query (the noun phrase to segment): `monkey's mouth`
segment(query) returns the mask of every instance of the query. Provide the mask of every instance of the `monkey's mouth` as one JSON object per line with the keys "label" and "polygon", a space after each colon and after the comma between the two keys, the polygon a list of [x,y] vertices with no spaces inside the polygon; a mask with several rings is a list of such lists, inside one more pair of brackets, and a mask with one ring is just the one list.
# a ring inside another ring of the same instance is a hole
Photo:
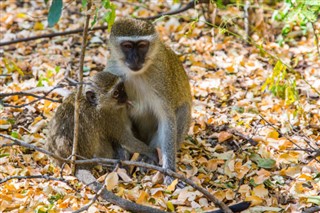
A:
{"label": "monkey's mouth", "polygon": [[129,67],[132,71],[136,72],[140,70],[141,70],[142,66],[143,65],[129,65]]}

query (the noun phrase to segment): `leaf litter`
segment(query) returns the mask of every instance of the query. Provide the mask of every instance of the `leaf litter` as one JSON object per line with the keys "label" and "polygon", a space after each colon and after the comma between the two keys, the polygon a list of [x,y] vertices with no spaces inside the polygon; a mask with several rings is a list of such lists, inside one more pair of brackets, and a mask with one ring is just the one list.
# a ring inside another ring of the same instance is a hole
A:
{"label": "leaf litter", "polygon": [[[295,58],[297,69],[306,81],[298,77],[296,86],[300,89],[299,102],[303,109],[300,114],[294,116],[296,108],[275,96],[269,91],[261,91],[262,86],[273,71],[274,65],[255,48],[247,46],[237,38],[223,33],[206,25],[202,21],[192,22],[191,17],[195,17],[195,10],[190,10],[182,14],[183,19],[173,16],[156,22],[156,27],[165,43],[171,47],[178,54],[189,76],[194,97],[193,106],[193,119],[189,134],[178,153],[178,171],[196,183],[203,186],[219,199],[228,204],[232,204],[245,200],[253,202],[250,211],[299,212],[303,208],[320,204],[319,163],[306,152],[296,148],[307,149],[311,146],[319,150],[320,99],[306,82],[310,84],[319,91],[320,87],[319,62],[312,37],[304,37],[295,43],[281,46],[274,42],[263,42],[263,48],[289,64]],[[0,74],[9,74],[0,77],[0,92],[23,92],[37,87],[45,90],[63,81],[66,74],[74,77],[77,70],[82,35],[75,35],[43,39],[6,46],[0,53]],[[0,212],[70,212],[84,206],[93,198],[94,194],[71,176],[71,169],[67,166],[64,171],[64,177],[80,191],[75,191],[64,183],[39,179],[11,180],[0,185]],[[207,198],[191,187],[176,188],[177,180],[168,186],[161,185],[163,176],[158,172],[150,171],[144,176],[138,169],[131,175],[121,168],[107,174],[107,187],[119,196],[141,204],[153,206],[169,211],[190,212],[208,211],[215,208]],[[19,5],[12,1],[2,3],[1,8],[0,41],[4,41],[46,33],[81,28],[84,19],[77,14],[79,7],[72,3],[65,9],[59,23],[53,28],[47,28],[45,4],[40,1],[25,1]],[[1,107],[0,131],[41,147],[46,141],[46,126],[59,104],[44,100],[22,108]],[[60,169],[49,161],[46,155],[20,147],[15,146],[0,148],[0,178],[17,175],[42,175],[49,174],[59,178]],[[91,35],[85,58],[85,76],[91,75],[103,69],[107,62],[107,32],[95,31]],[[117,9],[118,16],[133,14],[140,16],[149,16],[151,11],[160,12],[159,4],[152,1],[148,5],[150,10],[119,3]],[[122,212],[122,209],[114,205],[98,201],[86,212]],[[259,144],[252,146],[244,139],[218,128],[226,125],[250,137]],[[15,105],[29,103],[34,97],[18,96],[11,96],[2,101]],[[239,10],[231,9],[222,11],[227,15],[240,14]],[[48,97],[52,98],[61,97],[59,93],[52,92]],[[3,139],[0,144],[11,143]],[[259,115],[263,116],[269,123],[263,120]],[[276,127],[278,131],[268,124]]]}

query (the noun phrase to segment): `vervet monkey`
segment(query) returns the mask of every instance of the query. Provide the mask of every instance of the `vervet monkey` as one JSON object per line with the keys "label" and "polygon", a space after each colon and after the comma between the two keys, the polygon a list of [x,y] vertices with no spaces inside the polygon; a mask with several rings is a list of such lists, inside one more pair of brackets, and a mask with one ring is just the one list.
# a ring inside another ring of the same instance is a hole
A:
{"label": "vervet monkey", "polygon": [[[87,158],[100,157],[109,158],[113,158],[117,157],[117,153],[123,153],[119,149],[123,148],[131,152],[137,152],[146,155],[154,160],[156,155],[156,150],[148,146],[134,137],[131,128],[131,123],[127,111],[127,94],[125,93],[124,86],[119,77],[106,72],[100,72],[91,78],[90,83],[84,87],[84,90],[80,100],[80,109],[78,155]],[[53,118],[49,123],[48,139],[45,147],[50,151],[64,158],[70,157],[72,151],[74,124],[74,109],[75,93],[72,93],[58,108]],[[62,161],[57,163],[61,165]]]}
{"label": "vervet monkey", "polygon": [[[110,46],[111,55],[108,61],[106,71],[123,77],[126,90],[130,101],[132,101],[134,106],[130,112],[130,116],[138,133],[140,139],[154,148],[159,147],[162,153],[163,168],[168,168],[175,171],[176,167],[176,153],[180,143],[183,139],[189,128],[191,117],[191,108],[192,100],[189,82],[187,75],[177,55],[161,41],[153,25],[148,21],[127,18],[123,18],[114,23],[111,30],[109,47]],[[166,176],[165,183],[169,184],[173,180]]]}

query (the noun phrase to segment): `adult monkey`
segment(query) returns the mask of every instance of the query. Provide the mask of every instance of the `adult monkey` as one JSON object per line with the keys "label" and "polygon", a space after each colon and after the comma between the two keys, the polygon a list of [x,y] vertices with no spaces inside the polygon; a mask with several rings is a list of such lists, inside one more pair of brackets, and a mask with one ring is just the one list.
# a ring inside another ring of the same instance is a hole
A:
{"label": "adult monkey", "polygon": [[[192,100],[190,87],[187,75],[177,55],[161,41],[151,22],[147,21],[127,18],[117,20],[112,27],[110,37],[110,47],[111,55],[106,70],[116,75],[124,77],[126,90],[129,100],[133,102],[134,106],[130,113],[131,118],[138,133],[140,139],[154,148],[157,147],[161,149],[162,154],[163,168],[167,168],[175,171],[176,167],[176,153],[180,143],[183,139],[189,128],[191,117],[191,108]],[[171,183],[172,178],[166,176],[165,183],[167,184]]]}

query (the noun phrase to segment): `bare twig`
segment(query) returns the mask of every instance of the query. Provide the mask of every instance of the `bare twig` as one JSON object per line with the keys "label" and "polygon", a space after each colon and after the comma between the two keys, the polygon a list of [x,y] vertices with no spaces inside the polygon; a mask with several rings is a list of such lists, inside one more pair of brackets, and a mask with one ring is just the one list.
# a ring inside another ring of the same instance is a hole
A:
{"label": "bare twig", "polygon": [[[0,46],[4,46],[17,43],[30,41],[45,38],[54,38],[52,37],[67,35],[79,33],[83,32],[84,29],[82,28],[79,29],[62,32],[53,33],[36,36],[25,38],[13,40],[12,41],[0,42]],[[109,27],[107,26],[98,26],[100,27],[95,27],[91,29],[90,30],[90,31],[103,30],[107,29]]]}
{"label": "bare twig", "polygon": [[[214,195],[210,194],[210,192],[203,188],[204,187],[199,186],[189,179],[188,179],[182,175],[172,171],[172,170],[167,169],[157,166],[149,164],[143,162],[127,161],[121,161],[116,159],[96,158],[85,160],[76,160],[74,163],[78,165],[93,164],[91,163],[102,164],[114,164],[114,165],[118,164],[126,166],[136,166],[149,169],[157,170],[166,175],[168,175],[183,181],[202,193],[211,201],[225,212],[231,213],[232,212],[227,205],[217,199]],[[2,134],[0,132],[0,136],[8,139],[15,142],[9,145],[18,145],[32,149],[46,154],[56,159],[60,160],[64,162],[70,162],[70,161],[54,154],[48,151],[35,146],[24,142],[18,139],[12,137],[8,135]],[[107,199],[110,203],[111,202],[109,199],[113,200],[114,199],[119,198],[111,192],[104,192],[105,196],[112,196]],[[118,202],[116,205],[122,206]],[[115,203],[119,201],[114,200]],[[101,187],[99,184],[99,190]],[[9,146],[7,144],[3,145]]]}
{"label": "bare twig", "polygon": [[241,133],[235,129],[228,129],[227,132],[228,132],[245,140],[249,142],[252,146],[256,146],[258,143],[251,138]]}
{"label": "bare twig", "polygon": [[320,210],[320,206],[314,206],[312,207],[306,208],[301,212],[304,213],[312,213],[319,212]]}
{"label": "bare twig", "polygon": [[317,49],[318,56],[320,59],[320,53],[319,44],[319,40],[318,36],[316,32],[316,28],[314,24],[315,23],[311,23],[313,30],[315,38],[316,45]]}
{"label": "bare twig", "polygon": [[76,191],[79,191],[73,187],[68,181],[62,178],[57,178],[47,175],[31,175],[29,176],[9,176],[5,178],[1,179],[0,180],[0,184],[2,184],[10,180],[15,179],[21,180],[24,179],[43,179],[47,180],[56,181],[62,182],[69,186],[70,188]]}
{"label": "bare twig", "polygon": [[68,162],[68,160],[61,157],[55,154],[44,149],[40,148],[36,146],[25,142],[21,140],[20,140],[8,135],[0,133],[0,137],[2,137],[10,140],[14,143],[6,144],[2,144],[0,147],[4,147],[8,146],[17,145],[31,149],[38,151],[59,160],[60,161],[64,162]]}
{"label": "bare twig", "polygon": [[106,182],[105,181],[107,177],[106,175],[104,179],[103,183],[104,182],[100,189],[98,191],[90,202],[86,205],[79,209],[75,211],[72,212],[74,213],[79,213],[87,210],[91,207],[89,206],[92,206],[105,189]]}
{"label": "bare twig", "polygon": [[[250,36],[250,26],[249,11],[248,11],[250,7],[250,1],[248,0],[245,1],[244,10],[244,20],[245,36],[245,40],[249,40],[248,39]],[[249,44],[248,41],[247,44]]]}
{"label": "bare twig", "polygon": [[54,102],[61,103],[61,99],[54,99],[43,96],[37,95],[32,93],[24,92],[13,92],[11,93],[0,93],[0,97],[4,97],[15,96],[15,95],[20,96],[29,96],[34,97],[40,100],[41,99],[48,100],[52,102]]}
{"label": "bare twig", "polygon": [[37,99],[25,104],[17,105],[13,105],[4,103],[0,103],[5,107],[8,107],[19,108],[27,106],[37,102],[43,99],[48,100],[55,102],[61,102],[61,100],[56,100],[48,98],[47,97],[50,93],[57,89],[62,87],[63,86],[59,84],[51,89],[47,92],[44,93],[44,95],[40,96],[32,94],[33,93],[25,93],[21,92],[11,93],[0,93],[0,97],[7,97],[11,95],[19,95],[19,93],[21,93],[21,95],[26,94],[24,95],[29,96],[27,95],[35,97],[37,96]]}
{"label": "bare twig", "polygon": [[[292,140],[287,136],[282,134],[279,130],[278,128],[277,128],[263,117],[260,113],[259,115],[262,120],[263,120],[270,126],[275,130],[277,131],[279,135],[283,135],[283,137],[284,137],[293,144],[301,150],[304,150],[304,148],[303,148]],[[313,159],[320,163],[320,161],[316,158]],[[308,152],[312,157],[312,153],[314,152],[309,152],[308,150]]]}
{"label": "bare twig", "polygon": [[[77,85],[77,89],[75,99],[74,120],[74,126],[73,145],[72,149],[71,166],[72,174],[74,175],[76,170],[76,166],[74,163],[75,159],[76,161],[76,157],[78,146],[79,132],[79,128],[80,108],[80,100],[82,92],[82,84],[78,84],[80,85]],[[87,13],[83,31],[81,52],[79,65],[78,78],[78,82],[82,82],[83,80],[83,68],[84,62],[85,52],[87,41],[87,37],[89,25],[90,17],[90,13],[88,13],[91,7],[91,1],[89,0],[87,3]]]}
{"label": "bare twig", "polygon": [[183,7],[179,9],[162,13],[159,14],[154,16],[144,17],[137,17],[137,19],[147,20],[151,20],[159,18],[163,16],[175,15],[176,14],[181,13],[188,10],[192,8],[194,8],[195,5],[205,3],[205,4],[209,4],[210,2],[210,0],[193,0],[188,3]]}
{"label": "bare twig", "polygon": [[172,170],[149,164],[143,162],[129,161],[122,161],[113,159],[97,158],[93,158],[95,159],[83,160],[77,160],[76,163],[77,165],[95,163],[111,163],[115,164],[119,163],[120,165],[127,166],[136,166],[144,168],[151,169],[159,171],[164,174],[178,179],[188,184],[205,195],[207,198],[220,208],[224,210],[224,212],[232,212],[228,207],[228,206],[219,200],[213,195],[205,189],[203,187],[199,186],[189,179],[185,177],[185,176],[172,171]]}

